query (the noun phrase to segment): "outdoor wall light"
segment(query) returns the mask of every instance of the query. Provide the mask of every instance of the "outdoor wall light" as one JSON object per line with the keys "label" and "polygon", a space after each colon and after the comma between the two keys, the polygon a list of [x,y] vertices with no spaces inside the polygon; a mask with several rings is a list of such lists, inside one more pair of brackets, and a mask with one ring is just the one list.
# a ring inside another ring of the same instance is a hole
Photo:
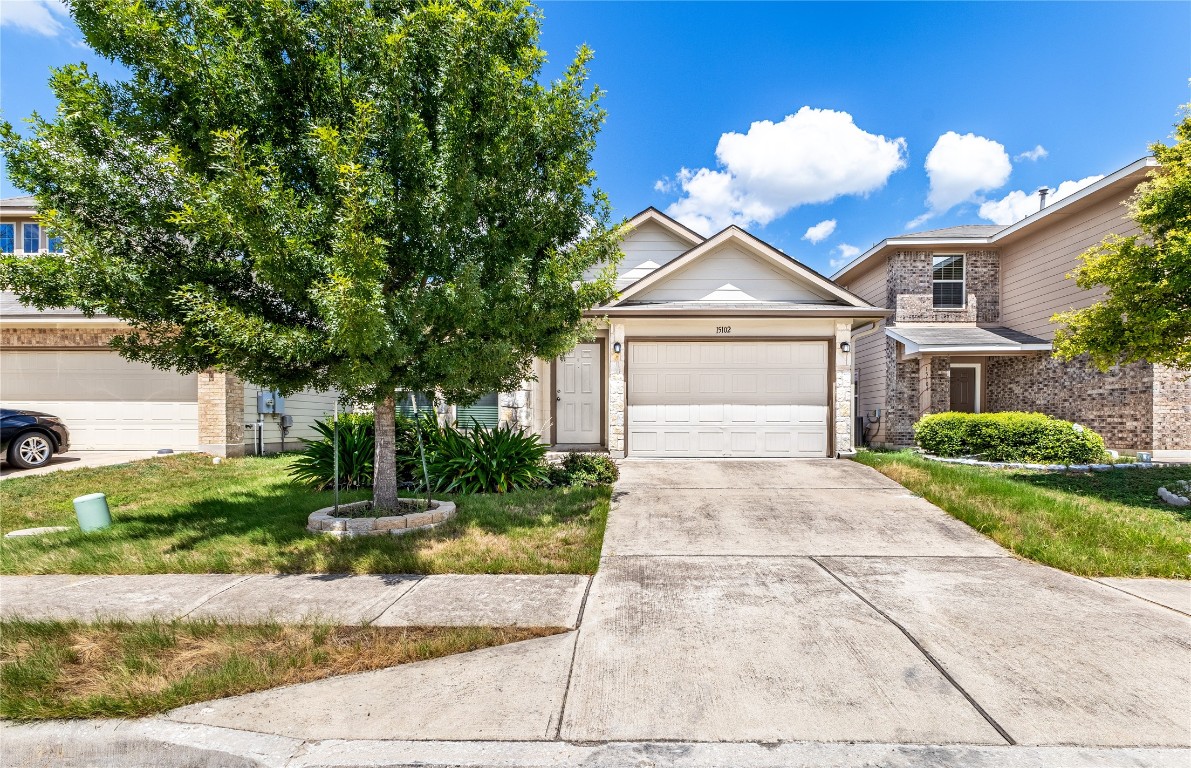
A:
{"label": "outdoor wall light", "polygon": [[847,341],[842,341],[839,346],[841,352],[846,353],[850,352],[850,343]]}
{"label": "outdoor wall light", "polygon": [[622,345],[619,341],[613,342],[612,348],[614,353],[619,354],[622,349]]}

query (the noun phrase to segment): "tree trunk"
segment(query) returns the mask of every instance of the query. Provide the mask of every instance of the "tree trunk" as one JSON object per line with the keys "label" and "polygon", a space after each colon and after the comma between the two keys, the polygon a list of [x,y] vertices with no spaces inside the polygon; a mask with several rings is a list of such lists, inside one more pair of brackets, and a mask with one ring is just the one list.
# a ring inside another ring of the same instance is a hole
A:
{"label": "tree trunk", "polygon": [[393,511],[397,509],[398,490],[397,486],[395,444],[395,397],[391,394],[375,404],[374,408],[375,422],[375,443],[374,466],[373,501],[374,510]]}

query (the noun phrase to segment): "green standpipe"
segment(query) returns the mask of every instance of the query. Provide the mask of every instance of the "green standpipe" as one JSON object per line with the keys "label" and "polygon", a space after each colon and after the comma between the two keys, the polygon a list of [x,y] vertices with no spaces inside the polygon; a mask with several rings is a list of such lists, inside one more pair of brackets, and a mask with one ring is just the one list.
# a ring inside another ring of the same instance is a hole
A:
{"label": "green standpipe", "polygon": [[75,498],[73,502],[80,529],[84,532],[89,532],[106,528],[111,525],[111,517],[105,493],[93,493]]}

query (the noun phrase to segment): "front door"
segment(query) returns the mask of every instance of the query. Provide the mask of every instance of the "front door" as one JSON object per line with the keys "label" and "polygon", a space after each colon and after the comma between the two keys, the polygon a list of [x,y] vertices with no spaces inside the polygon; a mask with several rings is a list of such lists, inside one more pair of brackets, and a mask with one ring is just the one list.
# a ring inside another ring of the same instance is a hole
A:
{"label": "front door", "polygon": [[602,384],[601,345],[597,343],[581,343],[558,360],[556,368],[556,425],[555,442],[559,444],[573,444],[596,445],[601,444],[602,410]]}
{"label": "front door", "polygon": [[950,410],[958,412],[977,413],[977,368],[952,366],[950,370]]}

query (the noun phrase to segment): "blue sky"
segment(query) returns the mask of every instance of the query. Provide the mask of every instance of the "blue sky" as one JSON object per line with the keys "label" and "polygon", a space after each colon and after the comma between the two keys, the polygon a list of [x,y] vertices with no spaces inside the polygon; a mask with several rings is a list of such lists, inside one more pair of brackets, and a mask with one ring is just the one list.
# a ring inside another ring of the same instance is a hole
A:
{"label": "blue sky", "polygon": [[[1147,143],[1169,136],[1180,104],[1191,101],[1191,3],[717,3],[541,2],[545,20],[542,44],[552,58],[546,74],[555,75],[584,41],[596,51],[591,79],[607,91],[608,118],[594,164],[620,218],[652,204],[705,231],[736,222],[820,271],[889,235],[962,223],[1007,223],[1038,207],[1032,192],[1043,185],[1065,192],[1145,155]],[[104,72],[115,72],[81,45],[78,32],[57,7],[27,0],[0,0],[0,103],[5,119],[16,122],[33,110],[52,115],[55,104],[46,84],[49,66],[86,59]],[[16,193],[5,175],[0,194]]]}

